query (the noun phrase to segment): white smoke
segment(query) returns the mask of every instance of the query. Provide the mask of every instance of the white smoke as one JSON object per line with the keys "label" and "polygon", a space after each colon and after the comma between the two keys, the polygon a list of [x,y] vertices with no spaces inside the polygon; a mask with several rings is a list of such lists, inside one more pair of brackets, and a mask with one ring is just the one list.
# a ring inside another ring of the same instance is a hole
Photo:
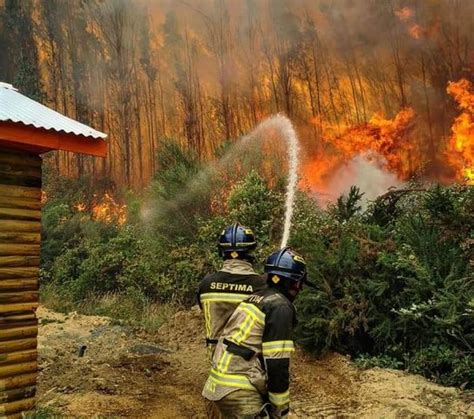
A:
{"label": "white smoke", "polygon": [[403,183],[399,180],[395,174],[389,172],[383,168],[383,158],[373,154],[365,154],[359,155],[350,160],[334,172],[330,178],[326,186],[326,192],[319,197],[319,201],[323,204],[335,201],[341,194],[347,194],[351,186],[355,185],[365,194],[361,205],[366,208],[367,202],[373,200],[384,193],[392,187],[400,187]]}

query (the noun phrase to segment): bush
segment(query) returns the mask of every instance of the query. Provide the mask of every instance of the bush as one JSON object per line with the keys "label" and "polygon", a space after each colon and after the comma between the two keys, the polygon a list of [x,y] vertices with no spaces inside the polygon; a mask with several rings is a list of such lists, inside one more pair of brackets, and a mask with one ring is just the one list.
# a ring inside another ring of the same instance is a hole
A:
{"label": "bush", "polygon": [[[474,278],[471,265],[474,224],[474,188],[458,186],[446,187],[436,186],[425,190],[411,184],[407,190],[393,191],[376,200],[363,212],[360,192],[356,187],[326,210],[320,209],[308,193],[297,193],[290,245],[303,254],[308,262],[309,277],[315,288],[304,289],[297,301],[299,324],[296,331],[299,342],[314,353],[334,350],[354,356],[362,366],[402,367],[446,384],[474,387]],[[89,199],[92,206],[97,193],[84,187],[88,179],[76,183],[56,177],[47,187],[48,201],[43,210],[42,282],[47,299],[61,308],[79,307],[84,311],[91,310],[89,302],[96,302],[102,313],[118,317],[139,319],[154,303],[194,305],[197,285],[206,273],[218,268],[221,263],[216,250],[217,236],[225,225],[238,221],[254,228],[259,242],[256,267],[261,271],[264,258],[279,245],[283,224],[284,190],[282,181],[267,179],[252,170],[245,177],[237,170],[209,183],[203,182],[207,177],[196,157],[171,142],[160,153],[159,170],[144,197],[131,197],[128,222],[124,225],[95,220],[87,210],[79,211],[77,204]]]}
{"label": "bush", "polygon": [[341,200],[336,209],[319,215],[319,221],[297,238],[303,248],[306,240],[309,245],[305,249],[311,261],[311,278],[316,284],[316,290],[306,290],[298,301],[300,322],[297,330],[300,342],[312,351],[319,352],[330,349],[354,355],[364,354],[364,363],[373,356],[372,363],[385,362],[394,366],[403,365],[411,371],[423,374],[444,384],[474,387],[473,370],[474,317],[472,307],[474,303],[474,279],[470,262],[473,227],[473,212],[474,196],[472,188],[455,186],[450,188],[437,186],[424,192],[402,194],[386,206],[377,201],[363,214],[347,210],[349,199]]}

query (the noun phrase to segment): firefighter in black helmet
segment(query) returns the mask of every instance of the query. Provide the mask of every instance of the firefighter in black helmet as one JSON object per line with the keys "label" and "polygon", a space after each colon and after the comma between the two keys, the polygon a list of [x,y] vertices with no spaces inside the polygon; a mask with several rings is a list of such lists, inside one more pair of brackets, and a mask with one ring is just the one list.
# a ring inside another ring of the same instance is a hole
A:
{"label": "firefighter in black helmet", "polygon": [[227,323],[215,349],[211,371],[203,390],[203,396],[216,406],[223,418],[246,418],[265,417],[278,418],[287,417],[289,410],[289,371],[290,355],[294,350],[292,334],[296,319],[296,313],[292,302],[300,291],[307,277],[305,260],[299,255],[287,247],[271,254],[266,260],[265,269],[268,287],[253,294],[239,305]]}
{"label": "firefighter in black helmet", "polygon": [[219,271],[206,276],[199,285],[198,294],[198,303],[203,311],[205,320],[206,342],[209,349],[209,356],[212,360],[213,351],[227,321],[239,303],[245,299],[251,294],[266,287],[264,279],[254,271],[252,264],[254,259],[253,252],[256,247],[256,239],[253,231],[249,228],[236,223],[222,230],[218,243],[219,254],[223,259],[223,266]]}

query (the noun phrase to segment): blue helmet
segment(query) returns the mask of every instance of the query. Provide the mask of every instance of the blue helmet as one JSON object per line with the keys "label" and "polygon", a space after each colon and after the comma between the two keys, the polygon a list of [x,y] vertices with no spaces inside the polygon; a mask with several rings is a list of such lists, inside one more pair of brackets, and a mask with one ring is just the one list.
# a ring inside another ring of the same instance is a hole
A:
{"label": "blue helmet", "polygon": [[[291,249],[286,247],[271,254],[266,260],[264,269],[265,273],[269,274],[269,278],[273,275],[291,280],[292,281],[305,282],[307,277],[306,263],[302,257]],[[271,279],[268,283],[272,284]],[[274,281],[275,284],[278,283]]]}
{"label": "blue helmet", "polygon": [[256,240],[254,232],[249,228],[238,223],[234,223],[233,225],[227,227],[221,232],[218,243],[219,253],[222,258],[247,258],[250,252],[256,248]]}

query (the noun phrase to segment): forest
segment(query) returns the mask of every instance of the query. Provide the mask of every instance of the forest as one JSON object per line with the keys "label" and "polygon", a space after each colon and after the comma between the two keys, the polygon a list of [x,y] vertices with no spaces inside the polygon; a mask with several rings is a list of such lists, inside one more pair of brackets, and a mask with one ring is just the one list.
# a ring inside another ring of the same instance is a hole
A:
{"label": "forest", "polygon": [[474,1],[465,0],[133,0],[98,0],[0,0],[0,80],[11,83],[25,94],[66,115],[109,134],[107,159],[57,152],[44,156],[41,265],[40,276],[42,303],[55,310],[110,316],[154,332],[170,311],[195,305],[196,285],[205,274],[219,266],[215,237],[225,225],[238,220],[254,229],[258,238],[257,267],[261,273],[263,258],[279,246],[283,228],[286,170],[285,155],[270,134],[267,143],[233,159],[209,174],[209,167],[228,153],[242,137],[268,116],[281,113],[290,118],[300,138],[302,153],[290,245],[306,256],[313,288],[305,289],[297,302],[299,317],[296,342],[312,354],[334,351],[349,355],[363,368],[374,366],[404,369],[444,384],[465,389],[474,388],[474,84]]}

